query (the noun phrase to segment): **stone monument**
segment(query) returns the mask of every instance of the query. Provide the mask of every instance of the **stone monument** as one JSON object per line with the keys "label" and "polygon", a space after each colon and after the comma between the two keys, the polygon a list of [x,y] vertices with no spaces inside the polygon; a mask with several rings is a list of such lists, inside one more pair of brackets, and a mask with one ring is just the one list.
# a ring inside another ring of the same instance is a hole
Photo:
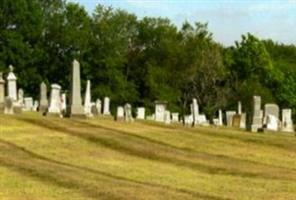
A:
{"label": "stone monument", "polygon": [[172,116],[171,121],[175,123],[178,123],[179,121],[179,113],[175,112],[171,114]]}
{"label": "stone monument", "polygon": [[223,114],[221,109],[219,109],[218,114],[218,118],[219,120],[218,124],[219,126],[223,126]]}
{"label": "stone monument", "polygon": [[110,98],[108,97],[104,97],[103,113],[103,115],[110,115],[111,114],[110,111]]}
{"label": "stone monument", "polygon": [[28,97],[24,98],[24,110],[27,111],[32,111],[33,109],[33,98],[31,97]]}
{"label": "stone monument", "polygon": [[33,109],[32,110],[36,112],[37,110],[38,112],[39,105],[39,101],[37,100],[35,100],[33,105]]}
{"label": "stone monument", "polygon": [[236,115],[236,111],[226,111],[226,117],[227,127],[232,127],[233,125],[233,116]]}
{"label": "stone monument", "polygon": [[39,112],[44,114],[45,113],[47,112],[48,106],[47,90],[47,87],[45,83],[43,81],[40,85],[40,98],[39,100],[40,104],[39,108]]}
{"label": "stone monument", "polygon": [[262,129],[262,123],[263,123],[262,119],[263,115],[262,117],[261,102],[261,97],[259,96],[254,96],[253,99],[253,107],[254,105],[253,112],[253,117],[252,121],[251,130],[252,132],[256,132],[259,130],[257,129]]}
{"label": "stone monument", "polygon": [[87,85],[85,94],[84,103],[84,111],[87,116],[92,116],[91,111],[91,85],[90,80],[87,80]]}
{"label": "stone monument", "polygon": [[53,84],[51,85],[51,89],[50,102],[48,112],[49,114],[60,115],[61,113],[61,98],[60,94],[61,86],[57,84]]}
{"label": "stone monument", "polygon": [[4,113],[4,109],[5,105],[4,107],[5,101],[5,85],[4,87],[5,81],[3,79],[3,75],[1,71],[0,74],[0,114]]}
{"label": "stone monument", "polygon": [[155,101],[155,121],[160,122],[165,122],[165,114],[167,103],[168,102],[162,101]]}
{"label": "stone monument", "polygon": [[171,116],[170,111],[166,110],[164,114],[164,123],[167,124],[171,124]]}
{"label": "stone monument", "polygon": [[119,121],[123,121],[124,119],[124,108],[122,106],[118,106],[117,109],[116,116],[116,120]]}
{"label": "stone monument", "polygon": [[133,122],[134,120],[132,114],[132,108],[130,104],[128,103],[126,103],[124,107],[124,111],[125,121],[128,122]]}
{"label": "stone monument", "polygon": [[13,106],[14,100],[10,97],[5,97],[4,107],[5,105],[4,112],[6,114],[14,114],[14,111]]}
{"label": "stone monument", "polygon": [[281,131],[286,132],[294,132],[294,130],[292,118],[292,110],[290,109],[282,109],[282,122]]}
{"label": "stone monument", "polygon": [[13,72],[13,68],[14,69],[12,65],[9,66],[10,70],[10,71],[7,77],[7,93],[8,95],[6,96],[10,97],[15,103],[17,100],[17,78]]}
{"label": "stone monument", "polygon": [[194,98],[193,97],[192,104],[192,108],[191,106],[192,110],[193,120],[194,125],[195,125],[199,123],[198,116],[199,118],[199,107],[196,99]]}
{"label": "stone monument", "polygon": [[70,96],[70,100],[68,110],[68,116],[71,117],[80,117],[85,118],[84,109],[82,105],[81,90],[80,70],[80,65],[78,61],[76,60],[74,60],[72,64],[72,76],[71,83]]}
{"label": "stone monument", "polygon": [[138,107],[137,110],[137,119],[141,119],[144,120],[145,118],[145,108],[143,107]]}
{"label": "stone monument", "polygon": [[98,114],[101,114],[102,110],[102,103],[100,99],[97,99],[95,104],[96,106],[96,107]]}

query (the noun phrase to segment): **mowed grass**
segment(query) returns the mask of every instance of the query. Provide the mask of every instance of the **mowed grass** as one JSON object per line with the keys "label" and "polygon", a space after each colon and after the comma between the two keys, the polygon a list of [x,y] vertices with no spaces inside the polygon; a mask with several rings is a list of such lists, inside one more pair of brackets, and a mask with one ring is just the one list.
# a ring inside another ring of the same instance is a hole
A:
{"label": "mowed grass", "polygon": [[55,199],[61,200],[90,199],[179,199],[206,199],[213,200],[236,199],[278,199],[296,199],[296,138],[293,134],[273,133],[256,134],[247,132],[222,128],[192,128],[175,125],[168,126],[151,122],[140,121],[133,123],[116,122],[110,119],[102,118],[82,120],[74,119],[62,119],[50,117],[43,117],[36,113],[27,113],[13,116],[0,115],[0,199],[42,200]]}

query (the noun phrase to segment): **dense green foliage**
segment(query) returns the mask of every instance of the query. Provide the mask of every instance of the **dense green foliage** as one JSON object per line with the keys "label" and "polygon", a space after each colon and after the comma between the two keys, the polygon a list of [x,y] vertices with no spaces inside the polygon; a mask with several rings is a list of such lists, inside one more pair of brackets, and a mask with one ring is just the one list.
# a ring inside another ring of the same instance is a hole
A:
{"label": "dense green foliage", "polygon": [[184,113],[188,112],[189,104],[193,97],[197,98],[203,112],[210,117],[216,114],[218,108],[229,109],[234,109],[238,100],[242,101],[246,111],[250,113],[252,96],[257,94],[262,96],[264,102],[275,102],[284,107],[296,108],[296,46],[279,44],[270,40],[262,41],[250,34],[243,35],[241,41],[237,41],[234,46],[226,48],[212,39],[212,35],[208,30],[206,24],[184,22],[183,26],[179,29],[167,19],[159,18],[147,18],[139,19],[134,15],[122,10],[102,6],[98,5],[91,15],[80,5],[59,0],[1,0],[0,5],[0,71],[7,73],[10,63],[15,66],[19,86],[23,88],[27,95],[38,96],[39,84],[43,80],[49,85],[53,83],[60,83],[66,92],[69,86],[71,63],[74,58],[80,61],[82,70],[83,88],[87,79],[91,79],[93,99],[110,96],[114,106],[130,101],[134,106],[143,105],[151,109],[155,100],[168,100],[170,110]]}

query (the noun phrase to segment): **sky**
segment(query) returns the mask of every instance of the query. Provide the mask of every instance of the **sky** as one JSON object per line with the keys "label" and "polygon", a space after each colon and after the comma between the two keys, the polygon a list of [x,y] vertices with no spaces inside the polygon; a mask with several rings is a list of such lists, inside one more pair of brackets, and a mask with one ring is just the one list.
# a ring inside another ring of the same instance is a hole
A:
{"label": "sky", "polygon": [[271,39],[277,42],[287,44],[292,44],[296,45],[296,0],[67,0],[79,3],[84,6],[90,14],[98,3],[107,6],[111,6],[115,8],[120,8],[137,15],[139,19],[146,16],[151,17],[164,17],[168,18],[180,28],[184,21],[208,23],[209,32],[212,32],[215,40],[227,46],[233,45],[235,41],[239,41],[242,34],[249,32],[255,35],[261,39]]}

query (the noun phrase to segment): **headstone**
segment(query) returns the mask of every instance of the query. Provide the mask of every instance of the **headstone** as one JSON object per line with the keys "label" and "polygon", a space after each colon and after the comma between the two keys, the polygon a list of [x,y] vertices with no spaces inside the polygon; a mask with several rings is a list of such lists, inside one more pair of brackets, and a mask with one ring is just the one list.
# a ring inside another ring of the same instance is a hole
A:
{"label": "headstone", "polygon": [[24,98],[24,110],[27,111],[32,111],[33,109],[33,98],[31,97],[28,97]]}
{"label": "headstone", "polygon": [[267,115],[266,120],[266,129],[270,131],[278,131],[279,127],[279,120],[276,116],[272,115]]}
{"label": "headstone", "polygon": [[262,127],[262,119],[263,111],[261,109],[261,97],[259,96],[254,96],[253,99],[254,104],[253,107],[254,105],[253,113],[253,117],[252,121],[251,130],[253,132],[257,132],[259,128],[260,130]]}
{"label": "headstone", "polygon": [[187,115],[184,117],[184,121],[185,125],[190,125],[190,127],[193,123],[193,115]]}
{"label": "headstone", "polygon": [[242,108],[241,101],[238,101],[238,114],[241,115],[242,113]]}
{"label": "headstone", "polygon": [[202,114],[198,115],[197,119],[196,119],[198,124],[204,126],[208,126],[209,125],[209,121],[207,120],[206,115]]}
{"label": "headstone", "polygon": [[53,84],[52,83],[51,88],[50,103],[48,111],[49,114],[56,114],[60,115],[61,113],[61,98],[60,94],[61,86],[60,86],[57,84]]}
{"label": "headstone", "polygon": [[0,114],[3,113],[4,113],[4,109],[5,105],[4,107],[5,101],[5,85],[4,87],[5,81],[3,79],[3,75],[1,71],[0,73]]}
{"label": "headstone", "polygon": [[170,111],[166,110],[164,114],[164,123],[167,124],[171,124],[171,116]]}
{"label": "headstone", "polygon": [[80,117],[84,118],[85,117],[83,105],[82,107],[81,89],[80,72],[80,65],[78,61],[76,60],[74,60],[72,64],[72,78],[71,82],[70,99],[69,105],[68,112],[69,117]]}
{"label": "headstone", "polygon": [[228,127],[232,127],[233,126],[232,122],[233,124],[233,117],[236,113],[236,111],[226,111],[226,119],[227,125]]}
{"label": "headstone", "polygon": [[106,115],[110,115],[110,98],[108,97],[104,97],[103,114]]}
{"label": "headstone", "polygon": [[281,131],[286,132],[294,132],[294,130],[292,118],[292,110],[290,109],[282,109],[282,122]]}
{"label": "headstone", "polygon": [[61,110],[64,114],[65,113],[67,108],[67,104],[66,93],[62,93],[61,98]]}
{"label": "headstone", "polygon": [[18,92],[18,102],[17,100],[18,107],[19,105],[22,109],[24,106],[24,91],[21,89],[19,89]]}
{"label": "headstone", "polygon": [[199,111],[199,107],[196,99],[194,98],[193,97],[192,104],[192,113],[193,117],[194,125],[198,124]]}
{"label": "headstone", "polygon": [[240,117],[241,115],[240,124],[240,129],[246,129],[246,113],[241,113]]}
{"label": "headstone", "polygon": [[239,114],[234,114],[232,117],[232,122],[231,126],[235,128],[240,128],[241,120],[241,115]]}
{"label": "headstone", "polygon": [[17,100],[17,79],[14,73],[13,72],[13,66],[11,65],[10,66],[9,65],[10,71],[7,78],[7,93],[8,95],[6,96],[10,97],[15,103]]}
{"label": "headstone", "polygon": [[84,111],[87,116],[91,116],[92,115],[91,112],[91,89],[90,80],[87,80],[87,85],[85,94],[84,105]]}
{"label": "headstone", "polygon": [[223,114],[221,109],[219,109],[218,114],[218,118],[219,120],[218,124],[219,126],[223,126]]}
{"label": "headstone", "polygon": [[38,110],[39,106],[39,101],[35,100],[33,105],[33,109],[32,110],[36,112]]}
{"label": "headstone", "polygon": [[170,121],[175,122],[177,122],[175,123],[179,122],[179,113],[172,113],[172,120]]}
{"label": "headstone", "polygon": [[100,99],[97,99],[96,102],[96,108],[98,112],[98,114],[101,114],[102,108],[102,103]]}
{"label": "headstone", "polygon": [[133,122],[134,121],[132,115],[132,109],[131,105],[127,103],[127,105],[126,103],[124,107],[125,121],[129,122]]}
{"label": "headstone", "polygon": [[5,100],[4,107],[5,105],[4,113],[7,114],[14,114],[13,103],[14,103],[14,99],[10,97],[6,97]]}
{"label": "headstone", "polygon": [[278,105],[276,104],[265,104],[264,107],[264,124],[267,124],[267,119],[268,115],[272,115],[278,119],[279,121],[279,114],[280,110]]}
{"label": "headstone", "polygon": [[123,121],[124,119],[124,108],[122,106],[118,106],[117,109],[116,116],[116,120],[119,121]]}
{"label": "headstone", "polygon": [[98,111],[95,103],[93,101],[91,104],[91,112],[92,116],[98,116],[99,112]]}
{"label": "headstone", "polygon": [[160,122],[165,122],[165,114],[167,103],[168,102],[160,101],[155,101],[155,121]]}
{"label": "headstone", "polygon": [[137,119],[143,119],[141,120],[145,119],[145,108],[143,107],[138,107],[137,110]]}
{"label": "headstone", "polygon": [[39,112],[44,113],[46,113],[48,108],[47,90],[47,87],[45,83],[43,81],[40,85],[40,98],[39,100],[40,104],[39,108]]}

